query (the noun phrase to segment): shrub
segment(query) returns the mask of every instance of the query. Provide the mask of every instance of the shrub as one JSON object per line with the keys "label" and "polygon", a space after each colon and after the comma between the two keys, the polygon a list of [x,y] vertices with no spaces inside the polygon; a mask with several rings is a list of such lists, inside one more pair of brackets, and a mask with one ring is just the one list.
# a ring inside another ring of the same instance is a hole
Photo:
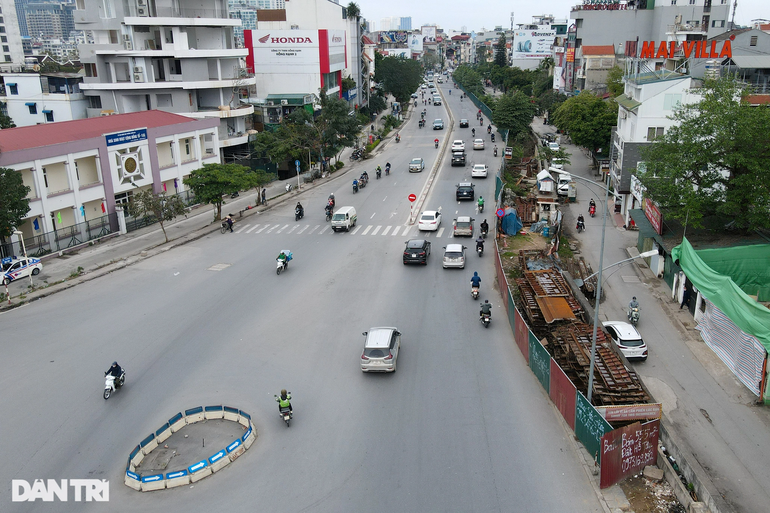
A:
{"label": "shrub", "polygon": [[337,161],[334,165],[333,167],[337,170],[341,169],[344,165],[344,162],[340,161]]}

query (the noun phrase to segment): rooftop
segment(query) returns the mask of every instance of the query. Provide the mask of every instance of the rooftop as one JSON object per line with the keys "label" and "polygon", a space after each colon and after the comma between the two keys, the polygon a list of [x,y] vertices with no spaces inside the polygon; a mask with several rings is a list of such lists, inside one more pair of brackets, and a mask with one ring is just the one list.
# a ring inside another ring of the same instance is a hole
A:
{"label": "rooftop", "polygon": [[36,148],[100,137],[105,134],[140,128],[153,128],[184,123],[194,123],[198,120],[176,114],[155,110],[52,123],[6,129],[0,130],[0,152],[8,152]]}

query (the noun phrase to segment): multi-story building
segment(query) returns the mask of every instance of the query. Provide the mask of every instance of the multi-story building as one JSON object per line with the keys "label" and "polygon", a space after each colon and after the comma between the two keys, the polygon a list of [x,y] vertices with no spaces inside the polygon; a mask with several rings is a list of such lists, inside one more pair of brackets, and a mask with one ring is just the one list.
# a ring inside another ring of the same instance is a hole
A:
{"label": "multi-story building", "polygon": [[27,32],[31,37],[40,38],[49,38],[65,39],[69,37],[71,32],[75,30],[74,24],[73,13],[75,9],[75,4],[71,3],[60,3],[28,2],[26,6],[26,16]]}
{"label": "multi-story building", "polygon": [[0,71],[21,71],[24,63],[24,54],[21,35],[20,28],[17,16],[17,10],[13,0],[0,0],[0,45],[2,49],[0,56]]}
{"label": "multi-story building", "polygon": [[285,0],[228,0],[228,5],[230,17],[234,19],[240,19],[242,22],[242,26],[233,28],[238,47],[243,47],[243,30],[253,30],[257,28],[257,10],[264,10],[285,9]]}
{"label": "multi-story building", "polygon": [[[28,0],[12,0],[6,3],[12,4],[16,13],[17,18],[21,36],[26,37],[30,37],[27,30],[26,11],[26,7]],[[3,4],[3,10],[4,16],[7,16],[7,13]],[[5,4],[6,2],[4,1],[0,3]]]}
{"label": "multi-story building", "polygon": [[606,45],[592,46],[584,45],[582,48],[583,59],[581,68],[576,72],[576,88],[580,90],[586,90],[593,91],[597,93],[603,93],[607,91],[607,80],[609,72],[616,64],[615,48],[611,45]]}
{"label": "multi-story building", "polygon": [[770,94],[770,32],[753,28],[749,28],[729,31],[709,39],[709,49],[712,41],[716,43],[715,47],[723,47],[726,40],[731,42],[731,54],[730,58],[704,59],[692,59],[690,65],[690,74],[696,78],[719,78],[720,76],[735,75],[750,88],[751,92],[758,94]]}
{"label": "multi-story building", "polygon": [[247,148],[253,106],[243,102],[249,95],[256,78],[246,72],[243,62],[249,51],[235,47],[233,30],[241,25],[240,19],[229,19],[226,0],[137,0],[129,2],[117,2],[113,0],[77,0],[75,23],[77,29],[85,31],[90,44],[79,45],[80,58],[85,68],[86,78],[81,87],[89,102],[88,117],[117,113],[131,113],[156,109],[180,114],[193,118],[215,118],[219,120],[219,142],[224,159]]}
{"label": "multi-story building", "polygon": [[31,126],[40,124],[81,119],[86,117],[87,100],[80,90],[83,78],[80,74],[59,72],[42,74],[30,73],[5,73],[0,76],[2,83],[0,101],[6,104],[6,112],[12,119],[17,127]]}
{"label": "multi-story building", "polygon": [[405,30],[409,31],[412,30],[412,18],[410,17],[401,17],[399,22],[399,26],[398,29],[401,30]]}

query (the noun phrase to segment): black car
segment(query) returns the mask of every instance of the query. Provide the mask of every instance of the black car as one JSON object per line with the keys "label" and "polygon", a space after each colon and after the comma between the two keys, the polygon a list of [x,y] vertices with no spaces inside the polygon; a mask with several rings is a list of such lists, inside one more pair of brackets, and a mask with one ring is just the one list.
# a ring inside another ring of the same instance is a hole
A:
{"label": "black car", "polygon": [[466,119],[460,119],[459,123],[459,127],[462,128],[467,128],[469,125],[469,121]]}
{"label": "black car", "polygon": [[451,166],[465,166],[466,164],[466,156],[465,152],[453,152],[452,155],[451,162]]}
{"label": "black car", "polygon": [[428,257],[430,254],[431,246],[431,242],[421,239],[413,239],[406,242],[406,246],[403,255],[403,264],[416,263],[426,265]]}
{"label": "black car", "polygon": [[475,198],[474,186],[471,182],[466,182],[457,184],[456,195],[456,200],[474,200]]}

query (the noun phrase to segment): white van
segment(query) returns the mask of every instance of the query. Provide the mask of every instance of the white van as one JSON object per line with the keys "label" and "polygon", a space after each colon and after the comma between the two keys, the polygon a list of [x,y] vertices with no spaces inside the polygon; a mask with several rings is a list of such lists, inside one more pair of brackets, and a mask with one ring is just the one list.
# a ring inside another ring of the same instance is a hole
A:
{"label": "white van", "polygon": [[571,175],[564,173],[558,174],[557,191],[558,196],[567,196],[569,192],[569,183],[572,182]]}
{"label": "white van", "polygon": [[336,232],[342,230],[349,231],[352,227],[356,225],[357,220],[357,216],[355,208],[351,206],[345,206],[340,208],[334,213],[331,221],[332,229]]}

